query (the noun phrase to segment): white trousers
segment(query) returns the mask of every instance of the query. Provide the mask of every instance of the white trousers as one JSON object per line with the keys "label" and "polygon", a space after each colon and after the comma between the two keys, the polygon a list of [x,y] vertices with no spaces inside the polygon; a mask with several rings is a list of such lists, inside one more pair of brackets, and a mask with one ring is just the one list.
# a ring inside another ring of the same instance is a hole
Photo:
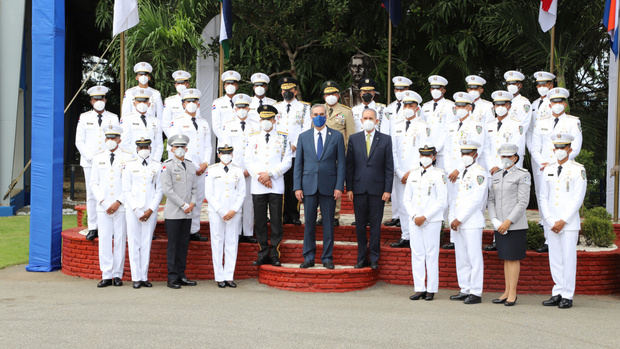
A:
{"label": "white trousers", "polygon": [[239,233],[241,228],[241,217],[237,214],[230,220],[226,222],[215,212],[210,210],[209,212],[212,258],[214,271],[214,277],[216,282],[227,281],[232,281],[234,277],[234,273],[237,257]]}
{"label": "white trousers", "polygon": [[200,232],[200,222],[201,210],[205,196],[205,190],[204,181],[205,177],[204,174],[198,177],[198,186],[196,194],[196,204],[190,215],[192,219],[190,231],[190,234],[194,234]]}
{"label": "white trousers", "polygon": [[[457,195],[458,193],[458,184],[447,180],[448,207],[444,215],[445,219],[449,227],[452,221],[451,217],[455,216],[453,213],[455,209]],[[454,233],[450,228],[450,242],[455,244]]]}
{"label": "white trousers", "polygon": [[440,239],[440,233],[442,222],[427,222],[421,226],[417,226],[409,217],[410,223],[410,240],[414,288],[416,292],[422,292],[427,291],[433,293],[438,292],[438,262]]}
{"label": "white trousers", "polygon": [[[400,210],[402,206],[402,193],[399,193],[393,190],[391,195],[392,211],[392,219],[400,219],[402,216],[402,219],[406,219],[406,215],[401,216],[400,214]],[[394,175],[393,184],[393,188],[400,184],[400,180],[399,180],[397,175],[395,173]],[[402,226],[402,221],[401,223],[401,228]]]}
{"label": "white trousers", "polygon": [[[150,254],[152,239],[157,219],[157,213],[154,211],[146,222],[141,222],[134,211],[126,211],[127,234],[129,259],[131,272],[131,277],[132,281],[148,281],[148,271],[150,259]],[[142,215],[144,211],[140,211],[138,214]]]}
{"label": "white trousers", "polygon": [[545,230],[547,233],[547,238],[549,249],[549,260],[551,273],[554,283],[552,291],[552,295],[561,295],[562,298],[573,299],[576,281],[576,269],[577,259],[576,246],[578,239],[578,230],[564,230],[557,234],[551,231],[550,228],[545,226]]}
{"label": "white trousers", "polygon": [[104,211],[99,211],[97,216],[98,230],[98,239],[99,259],[100,269],[102,273],[102,279],[110,279],[117,277],[122,279],[124,269],[126,240],[126,227],[125,212],[116,211],[114,215],[109,215]]}
{"label": "white trousers", "polygon": [[245,177],[246,189],[246,195],[243,202],[241,215],[242,219],[242,233],[240,230],[240,235],[243,234],[243,236],[253,236],[254,232],[254,217],[253,204],[251,190],[251,177]]}
{"label": "white trousers", "polygon": [[470,229],[461,229],[452,232],[452,236],[455,241],[455,254],[457,273],[457,279],[462,293],[471,294],[478,296],[482,296],[483,282],[483,275],[484,271],[483,266],[482,243],[482,228]]}
{"label": "white trousers", "polygon": [[[540,222],[543,222],[544,220],[542,213],[540,209],[541,205],[540,204],[540,188],[542,184],[543,176],[543,172],[538,170],[541,166],[532,161],[532,168],[533,166],[532,175],[534,181],[535,191],[537,206],[539,208]],[[544,229],[545,244],[548,244],[548,238],[547,229]]]}
{"label": "white trousers", "polygon": [[[401,230],[401,239],[408,240],[410,239],[410,226],[411,220],[407,213],[403,202],[404,198],[405,184],[402,184],[400,180],[395,176],[395,183],[393,184],[392,197],[392,215],[394,218],[394,212],[396,212],[396,216],[400,218]],[[397,205],[393,204],[397,201]],[[396,207],[396,211],[394,210]]]}
{"label": "white trousers", "polygon": [[91,167],[83,167],[84,174],[85,180],[86,196],[86,200],[87,222],[88,230],[97,230],[97,203],[91,189],[90,184]]}

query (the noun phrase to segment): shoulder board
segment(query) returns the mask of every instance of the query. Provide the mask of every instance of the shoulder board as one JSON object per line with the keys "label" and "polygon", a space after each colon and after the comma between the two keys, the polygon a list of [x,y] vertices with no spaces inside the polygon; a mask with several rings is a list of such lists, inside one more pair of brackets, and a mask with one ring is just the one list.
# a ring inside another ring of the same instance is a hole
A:
{"label": "shoulder board", "polygon": [[222,163],[214,163],[210,165],[209,164],[208,168],[214,168],[220,165]]}
{"label": "shoulder board", "polygon": [[[527,173],[529,173],[529,171],[527,169],[518,167],[515,166],[515,168],[519,171]],[[497,171],[500,172],[502,171]]]}
{"label": "shoulder board", "polygon": [[385,107],[386,105],[382,103],[374,103],[378,106]]}
{"label": "shoulder board", "polygon": [[584,164],[583,166],[582,164],[577,162],[574,160],[572,160],[572,163],[576,166],[582,168],[584,168]]}
{"label": "shoulder board", "polygon": [[344,109],[351,110],[352,108],[346,105],[342,104],[340,104]]}
{"label": "shoulder board", "polygon": [[310,105],[310,103],[309,102],[301,101],[300,102],[306,105]]}
{"label": "shoulder board", "polygon": [[168,163],[172,161],[172,159],[168,159],[164,161],[164,163]]}
{"label": "shoulder board", "polygon": [[260,134],[260,131],[256,131],[258,132],[254,132],[249,135],[252,136]]}
{"label": "shoulder board", "polygon": [[276,132],[280,135],[288,136],[287,135],[289,134],[287,132],[279,131]]}
{"label": "shoulder board", "polygon": [[121,151],[122,152],[129,155],[133,155],[134,154],[130,152],[125,149],[120,148],[122,149],[120,149]]}
{"label": "shoulder board", "polygon": [[566,115],[567,117],[571,119],[578,120],[579,120],[579,117],[567,114]]}
{"label": "shoulder board", "polygon": [[192,161],[188,159],[184,159],[184,161],[191,163],[192,163]]}

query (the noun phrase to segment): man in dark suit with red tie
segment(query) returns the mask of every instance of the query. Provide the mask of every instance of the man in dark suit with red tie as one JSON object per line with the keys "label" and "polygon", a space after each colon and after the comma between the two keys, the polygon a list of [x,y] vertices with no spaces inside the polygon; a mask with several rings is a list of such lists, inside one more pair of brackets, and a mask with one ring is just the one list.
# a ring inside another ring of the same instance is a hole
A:
{"label": "man in dark suit with red tie", "polygon": [[[375,109],[365,109],[362,115],[362,125],[364,130],[350,136],[347,149],[346,164],[346,176],[347,196],[353,201],[356,224],[356,232],[358,244],[358,256],[355,268],[361,268],[369,265],[365,257],[369,249],[370,268],[374,269],[378,268],[380,245],[380,228],[385,202],[390,199],[393,181],[393,168],[392,145],[390,136],[381,133],[376,130],[377,116]],[[366,223],[370,224],[370,240],[367,247]]]}

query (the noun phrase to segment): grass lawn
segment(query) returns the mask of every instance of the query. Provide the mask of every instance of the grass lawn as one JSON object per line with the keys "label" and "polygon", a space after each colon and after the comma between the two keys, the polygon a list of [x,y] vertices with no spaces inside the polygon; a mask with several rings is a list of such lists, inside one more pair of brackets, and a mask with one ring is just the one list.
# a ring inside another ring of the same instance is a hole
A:
{"label": "grass lawn", "polygon": [[[24,264],[28,262],[29,240],[29,230],[30,216],[13,216],[9,217],[0,217],[0,269],[9,266],[19,264]],[[76,215],[63,216],[63,230],[75,227],[77,226]]]}

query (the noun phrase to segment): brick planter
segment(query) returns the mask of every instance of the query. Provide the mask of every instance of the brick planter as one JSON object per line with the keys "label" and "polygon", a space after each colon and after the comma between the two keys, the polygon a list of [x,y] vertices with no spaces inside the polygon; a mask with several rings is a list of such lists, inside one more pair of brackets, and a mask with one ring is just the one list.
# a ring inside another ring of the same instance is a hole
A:
{"label": "brick planter", "polygon": [[260,267],[258,281],[263,284],[273,287],[286,290],[304,292],[345,292],[359,290],[372,286],[377,282],[377,272],[369,268],[354,269],[352,267],[329,270],[322,268],[315,268],[303,269],[292,267],[276,267],[269,265],[264,265]]}

